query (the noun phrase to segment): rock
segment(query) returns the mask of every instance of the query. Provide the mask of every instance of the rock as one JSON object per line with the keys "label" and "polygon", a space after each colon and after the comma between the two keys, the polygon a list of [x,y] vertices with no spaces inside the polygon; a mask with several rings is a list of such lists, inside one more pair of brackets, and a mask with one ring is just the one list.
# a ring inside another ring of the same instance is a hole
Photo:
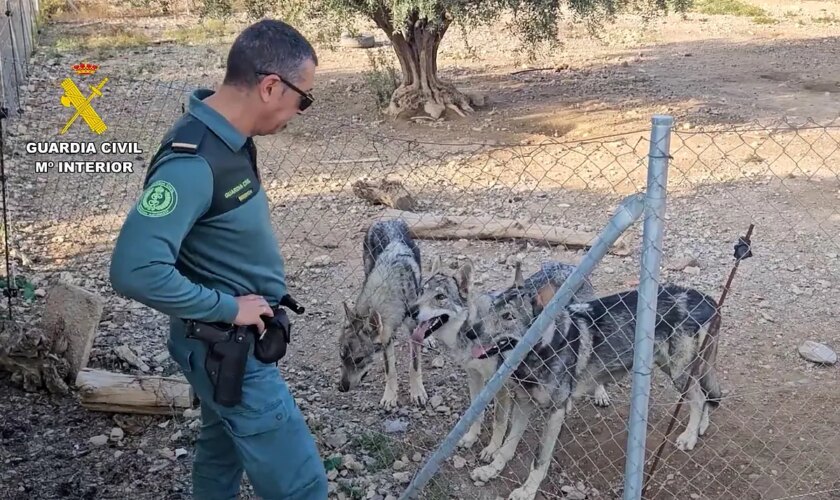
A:
{"label": "rock", "polygon": [[443,398],[439,395],[434,395],[436,396],[432,396],[429,400],[429,404],[432,408],[436,408],[442,405],[443,403]]}
{"label": "rock", "polygon": [[406,431],[408,426],[408,422],[403,420],[398,419],[396,420],[386,420],[384,425],[386,433],[401,433]]}
{"label": "rock", "polygon": [[329,471],[328,470],[327,477],[329,481],[334,481],[338,478],[339,472],[337,469],[333,469]]}
{"label": "rock", "polygon": [[355,459],[354,455],[350,454],[345,454],[342,459],[342,463],[343,467],[349,470],[360,472],[364,470],[365,466],[361,463]]}
{"label": "rock", "polygon": [[104,435],[93,436],[95,437],[90,438],[89,442],[93,445],[96,446],[102,446],[108,443],[109,437],[103,434]]}
{"label": "rock", "polygon": [[412,461],[416,462],[420,462],[422,460],[422,456],[419,452],[415,452],[413,456],[412,457]]}
{"label": "rock", "polygon": [[468,96],[470,100],[471,105],[478,107],[482,107],[486,105],[486,96],[482,94],[478,93],[469,93]]}
{"label": "rock", "polygon": [[311,261],[304,263],[305,267],[310,268],[325,267],[331,265],[331,259],[329,255],[320,255],[315,258]]}
{"label": "rock", "polygon": [[668,269],[676,271],[682,271],[689,267],[695,267],[699,268],[700,266],[699,262],[696,256],[685,256],[674,261],[667,266]]}
{"label": "rock", "polygon": [[432,102],[426,102],[424,105],[424,111],[436,120],[442,116],[446,109],[444,105]]}
{"label": "rock", "polygon": [[349,439],[344,431],[339,430],[331,436],[330,436],[325,440],[327,444],[333,448],[339,448],[348,442]]}
{"label": "rock", "polygon": [[409,472],[396,472],[392,475],[394,479],[401,484],[406,484],[410,482],[411,478],[411,473]]}
{"label": "rock", "polygon": [[115,354],[120,358],[143,372],[148,372],[151,368],[144,362],[126,345],[120,345],[114,349]]}
{"label": "rock", "polygon": [[832,365],[837,362],[837,355],[834,351],[824,344],[808,340],[803,343],[798,349],[799,353],[804,359],[816,363]]}
{"label": "rock", "polygon": [[183,417],[187,419],[191,419],[200,417],[201,411],[200,413],[200,409],[196,408],[196,409],[189,408],[183,411]]}
{"label": "rock", "polygon": [[437,368],[443,368],[445,365],[445,360],[443,356],[436,356],[432,361],[431,363],[432,367]]}
{"label": "rock", "polygon": [[110,439],[113,441],[119,441],[123,439],[124,435],[124,430],[119,427],[114,427],[110,432]]}
{"label": "rock", "polygon": [[695,266],[688,266],[683,269],[683,270],[686,274],[695,275],[699,274],[700,272],[700,268]]}
{"label": "rock", "polygon": [[95,294],[65,281],[59,281],[56,285],[50,288],[46,296],[44,314],[42,321],[43,330],[53,339],[65,339],[67,343],[67,348],[63,355],[69,364],[69,380],[75,379],[81,369],[87,366],[96,332],[102,317],[104,306],[102,298]]}
{"label": "rock", "polygon": [[396,460],[392,466],[395,471],[401,471],[407,467],[407,464],[401,460]]}
{"label": "rock", "polygon": [[459,456],[454,456],[452,460],[453,466],[456,469],[461,469],[465,467],[467,463],[465,459]]}
{"label": "rock", "polygon": [[187,450],[183,448],[177,448],[175,451],[175,458],[179,458],[188,454]]}
{"label": "rock", "polygon": [[372,35],[368,35],[352,36],[346,33],[340,37],[340,46],[347,48],[361,48],[365,49],[375,47],[375,37]]}

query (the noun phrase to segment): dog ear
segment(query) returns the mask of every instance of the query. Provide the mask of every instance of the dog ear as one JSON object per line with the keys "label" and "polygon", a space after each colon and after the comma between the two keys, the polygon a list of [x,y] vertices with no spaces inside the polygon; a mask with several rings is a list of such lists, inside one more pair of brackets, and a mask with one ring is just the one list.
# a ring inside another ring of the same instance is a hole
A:
{"label": "dog ear", "polygon": [[524,285],[524,281],[521,268],[521,262],[517,261],[515,264],[514,276],[513,281],[513,287],[519,287]]}
{"label": "dog ear", "polygon": [[352,320],[354,316],[352,309],[349,307],[346,301],[342,301],[342,303],[344,310],[346,316],[348,320]]}
{"label": "dog ear", "polygon": [[460,294],[465,297],[468,297],[471,288],[472,282],[473,265],[471,260],[467,259],[466,263],[460,267],[455,277]]}
{"label": "dog ear", "polygon": [[440,256],[436,256],[433,258],[430,275],[434,275],[441,271],[443,267],[442,260]]}
{"label": "dog ear", "polygon": [[553,284],[549,282],[545,285],[539,289],[533,300],[533,307],[535,311],[542,311],[548,303],[549,303],[556,293],[557,289]]}
{"label": "dog ear", "polygon": [[382,320],[380,315],[378,311],[373,311],[369,318],[369,322],[370,326],[375,330],[373,331],[379,332],[382,326]]}

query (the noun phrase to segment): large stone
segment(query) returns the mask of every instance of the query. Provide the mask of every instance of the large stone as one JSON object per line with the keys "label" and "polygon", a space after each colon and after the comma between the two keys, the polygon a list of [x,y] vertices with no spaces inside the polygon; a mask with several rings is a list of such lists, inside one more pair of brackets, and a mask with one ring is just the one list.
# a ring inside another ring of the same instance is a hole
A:
{"label": "large stone", "polygon": [[42,321],[42,325],[46,333],[50,338],[57,339],[62,338],[66,340],[67,349],[63,354],[69,364],[71,380],[75,379],[79,372],[87,366],[93,342],[103,313],[104,305],[101,297],[78,286],[59,280],[54,286],[49,289],[46,298],[46,307]]}
{"label": "large stone", "polygon": [[815,363],[834,365],[837,361],[837,354],[830,348],[824,344],[808,340],[799,347],[799,354],[805,359]]}

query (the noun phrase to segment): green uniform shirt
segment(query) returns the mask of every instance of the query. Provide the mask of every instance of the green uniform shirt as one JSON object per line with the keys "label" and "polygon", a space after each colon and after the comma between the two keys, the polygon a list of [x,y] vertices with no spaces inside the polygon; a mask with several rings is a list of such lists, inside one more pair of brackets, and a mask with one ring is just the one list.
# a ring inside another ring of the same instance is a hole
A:
{"label": "green uniform shirt", "polygon": [[[284,261],[274,234],[266,194],[253,173],[245,170],[214,179],[213,165],[200,156],[186,156],[165,159],[151,176],[141,198],[128,214],[115,244],[110,267],[110,281],[115,291],[172,317],[210,322],[233,323],[238,312],[235,296],[255,294],[264,296],[270,305],[276,305],[286,292]],[[202,102],[213,91],[200,88],[191,96],[188,113],[208,127],[201,141],[216,141],[234,153],[245,147],[247,138],[235,129],[224,117]],[[199,220],[210,208],[214,194],[235,192],[242,179],[250,176],[254,180],[247,186],[253,193],[240,196],[239,204],[228,211]]]}

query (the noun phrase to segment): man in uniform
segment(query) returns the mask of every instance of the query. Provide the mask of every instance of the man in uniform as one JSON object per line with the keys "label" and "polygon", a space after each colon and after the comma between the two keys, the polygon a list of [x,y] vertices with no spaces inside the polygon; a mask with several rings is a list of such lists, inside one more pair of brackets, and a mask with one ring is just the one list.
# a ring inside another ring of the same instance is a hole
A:
{"label": "man in uniform", "polygon": [[[189,109],[166,134],[149,167],[142,195],[127,217],[115,244],[109,276],[115,291],[170,316],[169,352],[188,380],[201,403],[202,427],[197,441],[192,475],[194,497],[201,500],[236,499],[244,471],[258,495],[265,500],[323,500],[327,498],[327,475],[313,437],[276,364],[255,358],[253,344],[276,314],[282,297],[287,295],[283,257],[272,228],[268,203],[257,168],[253,136],[275,134],[314,101],[310,93],[318,60],[313,48],[297,30],[277,20],[262,20],[242,31],[229,51],[225,79],[217,91],[198,89],[190,98]],[[213,345],[191,335],[191,328],[209,324],[250,327],[256,332],[239,365],[227,374],[240,379],[239,393],[217,402],[217,373],[229,368],[207,368],[207,356]]]}

